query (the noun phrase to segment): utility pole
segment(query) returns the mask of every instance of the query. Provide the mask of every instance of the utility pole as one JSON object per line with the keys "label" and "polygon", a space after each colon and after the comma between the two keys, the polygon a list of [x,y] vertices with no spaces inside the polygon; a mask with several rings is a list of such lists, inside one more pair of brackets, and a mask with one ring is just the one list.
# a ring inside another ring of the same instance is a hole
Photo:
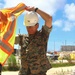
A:
{"label": "utility pole", "polygon": [[54,52],[55,50],[55,40],[54,42]]}
{"label": "utility pole", "polygon": [[19,30],[19,35],[20,33],[20,28]]}
{"label": "utility pole", "polygon": [[65,45],[66,47],[66,42],[67,42],[65,39]]}
{"label": "utility pole", "polygon": [[66,45],[66,39],[65,42],[65,50],[67,50]]}

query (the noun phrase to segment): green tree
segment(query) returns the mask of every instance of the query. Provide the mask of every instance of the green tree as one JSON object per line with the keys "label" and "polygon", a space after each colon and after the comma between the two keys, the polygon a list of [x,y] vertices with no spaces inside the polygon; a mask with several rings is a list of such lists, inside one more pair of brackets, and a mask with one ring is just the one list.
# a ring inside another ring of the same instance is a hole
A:
{"label": "green tree", "polygon": [[14,55],[13,54],[8,58],[7,63],[8,61],[8,70],[14,70],[12,71],[17,70],[20,68],[17,66],[17,64],[16,59]]}

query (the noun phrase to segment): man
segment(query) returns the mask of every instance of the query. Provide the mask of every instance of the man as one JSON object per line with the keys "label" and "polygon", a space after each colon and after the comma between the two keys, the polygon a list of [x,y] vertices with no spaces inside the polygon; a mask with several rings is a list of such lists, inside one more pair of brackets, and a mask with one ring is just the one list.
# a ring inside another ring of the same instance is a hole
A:
{"label": "man", "polygon": [[[48,41],[49,35],[52,29],[52,17],[48,14],[41,10],[37,8],[32,7],[28,7],[27,10],[28,11],[29,11],[25,16],[25,20],[24,22],[28,32],[28,36],[20,35],[19,34],[20,41],[19,43],[21,47],[21,67],[19,73],[19,75],[46,75],[47,70],[51,68],[51,66],[46,56],[47,47],[47,43]],[[42,17],[45,22],[45,23],[41,30],[39,31],[37,30],[39,26],[38,20],[38,16],[37,13]]]}
{"label": "man", "polygon": [[19,15],[26,9],[26,5],[23,3],[19,3],[16,7],[1,9],[0,12],[0,75],[1,75],[2,66],[4,65],[8,57],[10,56],[14,49],[14,44],[15,36],[16,24],[16,20]]}

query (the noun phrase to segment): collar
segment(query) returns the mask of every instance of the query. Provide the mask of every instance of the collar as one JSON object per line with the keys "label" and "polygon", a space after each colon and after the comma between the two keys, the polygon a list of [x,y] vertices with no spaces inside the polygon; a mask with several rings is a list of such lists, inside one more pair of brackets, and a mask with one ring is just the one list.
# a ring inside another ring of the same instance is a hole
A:
{"label": "collar", "polygon": [[34,39],[38,32],[38,31],[34,34],[29,34],[29,40],[30,40]]}

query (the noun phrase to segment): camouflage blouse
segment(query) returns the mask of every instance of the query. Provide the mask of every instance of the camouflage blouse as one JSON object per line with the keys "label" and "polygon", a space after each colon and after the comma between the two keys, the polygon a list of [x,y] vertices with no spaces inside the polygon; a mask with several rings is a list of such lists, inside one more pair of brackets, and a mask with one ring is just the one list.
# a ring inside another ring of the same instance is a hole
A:
{"label": "camouflage blouse", "polygon": [[41,72],[46,72],[49,68],[50,70],[51,66],[47,58],[46,54],[47,48],[47,44],[50,32],[51,32],[52,28],[53,27],[49,28],[48,27],[44,25],[40,31],[37,31],[35,35],[24,36],[20,36],[20,43],[19,43],[21,47],[21,60],[22,70],[24,67],[25,71],[27,67],[28,68],[29,67],[31,71],[32,75],[33,74]]}

